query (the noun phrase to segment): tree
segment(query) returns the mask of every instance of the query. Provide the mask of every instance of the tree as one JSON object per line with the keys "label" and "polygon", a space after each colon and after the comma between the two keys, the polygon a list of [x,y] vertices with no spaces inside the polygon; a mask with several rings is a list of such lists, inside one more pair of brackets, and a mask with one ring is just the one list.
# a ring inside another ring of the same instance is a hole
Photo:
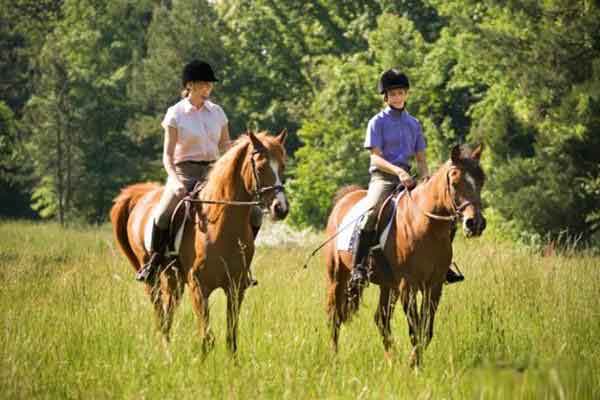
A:
{"label": "tree", "polygon": [[487,163],[491,172],[487,200],[495,208],[518,236],[549,236],[555,238],[566,233],[590,239],[598,229],[597,220],[599,199],[595,184],[598,179],[599,153],[589,149],[598,148],[598,100],[600,53],[600,10],[594,2],[539,2],[522,0],[497,3],[487,2],[440,2],[439,8],[450,21],[450,29],[460,38],[459,63],[455,69],[463,82],[483,84],[487,88],[482,99],[471,107],[470,114],[473,121],[469,137],[486,141],[491,150]]}
{"label": "tree", "polygon": [[148,2],[132,4],[126,1],[114,1],[72,0],[65,3],[63,9],[64,17],[49,36],[38,60],[39,73],[35,93],[28,104],[26,115],[31,134],[28,145],[39,181],[34,192],[35,205],[42,216],[51,217],[55,215],[64,223],[67,215],[93,222],[105,220],[112,199],[122,185],[137,174],[138,166],[135,148],[125,133],[127,121],[134,109],[125,91],[130,78],[134,50],[142,46],[145,19],[152,5]]}

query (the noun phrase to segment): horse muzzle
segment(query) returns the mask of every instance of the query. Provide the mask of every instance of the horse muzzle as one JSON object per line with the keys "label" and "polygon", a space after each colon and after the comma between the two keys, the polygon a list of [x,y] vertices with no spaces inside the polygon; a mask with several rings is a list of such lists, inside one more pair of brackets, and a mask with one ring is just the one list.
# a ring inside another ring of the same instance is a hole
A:
{"label": "horse muzzle", "polygon": [[465,217],[463,221],[463,230],[466,237],[474,237],[481,236],[486,227],[486,220],[484,216],[478,211],[474,216]]}
{"label": "horse muzzle", "polygon": [[289,204],[285,195],[283,192],[279,192],[275,197],[272,202],[269,208],[270,213],[273,220],[277,221],[282,220],[286,217],[289,211]]}

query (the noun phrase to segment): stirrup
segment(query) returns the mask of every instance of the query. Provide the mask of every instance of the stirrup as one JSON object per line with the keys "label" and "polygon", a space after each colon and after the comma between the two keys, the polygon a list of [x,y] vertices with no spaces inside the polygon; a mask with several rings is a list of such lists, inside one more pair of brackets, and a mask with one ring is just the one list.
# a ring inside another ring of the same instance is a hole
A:
{"label": "stirrup", "polygon": [[135,277],[137,281],[144,282],[148,281],[150,277],[155,271],[160,264],[160,253],[153,253],[151,256],[149,261],[145,264],[143,266],[140,270],[138,270]]}
{"label": "stirrup", "polygon": [[366,267],[359,263],[351,272],[351,276],[348,282],[348,291],[350,292],[358,288],[368,286],[369,282],[369,275]]}

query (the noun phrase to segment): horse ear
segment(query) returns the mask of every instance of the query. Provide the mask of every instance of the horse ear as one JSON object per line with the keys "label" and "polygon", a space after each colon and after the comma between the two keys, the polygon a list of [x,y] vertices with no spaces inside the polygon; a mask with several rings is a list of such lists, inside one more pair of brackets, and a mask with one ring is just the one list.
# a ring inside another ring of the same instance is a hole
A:
{"label": "horse ear", "polygon": [[287,129],[285,128],[283,129],[282,129],[278,136],[276,138],[278,142],[282,145],[283,145],[286,139],[287,135]]}
{"label": "horse ear", "polygon": [[246,134],[249,138],[255,151],[263,151],[265,148],[261,141],[260,141],[252,131],[247,131]]}
{"label": "horse ear", "polygon": [[455,145],[451,150],[451,160],[453,164],[459,164],[461,161],[461,152],[460,145]]}
{"label": "horse ear", "polygon": [[471,155],[471,159],[472,158],[475,160],[479,161],[484,147],[483,143],[481,143],[474,149]]}

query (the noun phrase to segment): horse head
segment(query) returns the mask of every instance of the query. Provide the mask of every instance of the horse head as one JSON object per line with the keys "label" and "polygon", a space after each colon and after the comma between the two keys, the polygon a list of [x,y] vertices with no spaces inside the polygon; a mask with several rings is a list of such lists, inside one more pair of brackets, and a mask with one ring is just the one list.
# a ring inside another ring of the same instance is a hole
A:
{"label": "horse head", "polygon": [[250,141],[250,150],[247,155],[248,158],[246,163],[245,184],[246,188],[249,193],[254,193],[259,200],[269,211],[273,220],[282,220],[287,216],[289,209],[289,203],[286,196],[282,179],[285,167],[286,155],[284,144],[287,135],[287,131],[283,130],[280,134],[274,137],[263,133],[257,134],[248,131],[247,135]]}
{"label": "horse head", "polygon": [[481,201],[481,192],[485,179],[485,175],[480,165],[480,158],[483,148],[482,144],[478,146],[473,150],[456,145],[451,149],[451,156],[448,165],[448,186],[453,208],[457,214],[461,215],[463,222],[462,226],[464,232],[467,237],[480,236],[483,232],[486,226],[486,221],[481,211],[482,206]]}

